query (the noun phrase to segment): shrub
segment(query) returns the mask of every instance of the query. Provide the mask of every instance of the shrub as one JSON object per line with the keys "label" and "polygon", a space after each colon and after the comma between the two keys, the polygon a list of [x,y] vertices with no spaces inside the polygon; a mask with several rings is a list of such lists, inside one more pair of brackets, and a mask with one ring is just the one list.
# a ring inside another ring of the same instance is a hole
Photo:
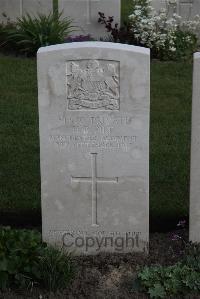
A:
{"label": "shrub", "polygon": [[170,295],[182,296],[192,294],[190,295],[195,295],[200,293],[200,245],[188,245],[188,255],[181,261],[172,266],[162,266],[158,265],[149,267],[144,267],[138,274],[137,280],[137,284],[139,283],[141,290],[145,290],[149,294],[151,298],[169,298]]}
{"label": "shrub", "polygon": [[5,228],[0,230],[0,289],[5,289],[14,285],[23,287],[35,282],[40,279],[40,274],[38,270],[39,258],[43,253],[46,245],[41,242],[41,235],[34,231],[19,230],[5,229]]}
{"label": "shrub", "polygon": [[150,0],[133,0],[133,11],[128,20],[120,29],[117,24],[114,24],[113,16],[106,18],[103,13],[99,13],[100,17],[99,22],[105,26],[107,31],[110,32],[114,42],[119,42],[142,46],[150,48],[152,57],[161,59],[162,60],[173,60],[186,59],[190,58],[192,53],[197,49],[197,39],[200,26],[200,17],[196,16],[193,21],[186,21],[184,22],[180,16],[176,14],[169,18],[168,12],[164,9],[157,13],[150,4]]}
{"label": "shrub", "polygon": [[57,290],[61,290],[65,288],[67,284],[72,278],[74,274],[74,269],[72,266],[71,260],[71,256],[68,254],[63,253],[55,249],[51,248],[47,248],[45,254],[41,259],[40,266],[41,280],[43,285],[48,291],[53,292],[51,291],[56,292]]}
{"label": "shrub", "polygon": [[14,23],[12,23],[8,21],[8,23],[6,24],[0,23],[0,49],[2,50],[11,51],[11,48],[13,52],[13,45],[10,44],[12,43],[8,43],[8,32],[14,29],[15,27]]}
{"label": "shrub", "polygon": [[49,290],[55,291],[64,288],[72,277],[73,271],[71,260],[68,255],[61,253],[57,249],[48,248],[46,244],[42,242],[40,233],[32,230],[16,230],[8,228],[2,228],[0,231],[0,290],[4,290],[11,287],[27,287],[37,284],[45,287]]}
{"label": "shrub", "polygon": [[24,16],[17,21],[15,29],[7,30],[7,42],[15,44],[17,50],[28,55],[34,55],[40,47],[62,43],[72,30],[73,26],[71,25],[72,21],[67,18],[61,18],[61,14],[56,15],[51,13],[47,16],[40,13],[37,17],[32,17],[29,15]]}
{"label": "shrub", "polygon": [[119,25],[117,24],[118,23],[114,24],[114,18],[112,17],[106,17],[104,13],[100,12],[99,13],[99,17],[98,22],[104,25],[108,33],[109,32],[111,35],[111,39],[108,41],[118,42],[122,43],[135,44],[136,42],[136,40],[133,35],[131,30],[131,26],[129,22],[125,22],[123,26],[119,28]]}
{"label": "shrub", "polygon": [[135,5],[135,8],[133,12],[129,17],[130,22],[132,27],[132,32],[137,41],[137,44],[150,48],[152,51],[152,56],[164,60],[172,60],[185,59],[189,58],[197,46],[197,39],[196,35],[197,31],[198,23],[197,21],[183,22],[181,16],[174,14],[169,18],[167,11],[164,9],[159,12],[159,13],[154,10],[149,1],[146,0],[146,6],[139,5]]}

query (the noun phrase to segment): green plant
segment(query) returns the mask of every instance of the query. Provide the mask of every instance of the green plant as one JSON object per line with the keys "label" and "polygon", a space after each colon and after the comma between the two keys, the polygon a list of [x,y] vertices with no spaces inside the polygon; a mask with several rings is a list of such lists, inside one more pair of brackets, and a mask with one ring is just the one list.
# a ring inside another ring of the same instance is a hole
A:
{"label": "green plant", "polygon": [[145,267],[138,273],[137,282],[140,285],[141,289],[147,291],[151,298],[167,298],[171,295],[181,296],[191,294],[195,294],[200,293],[200,256],[192,254],[190,246],[190,255],[188,255],[181,261],[172,266],[162,266],[158,265],[149,267]]}
{"label": "green plant", "polygon": [[[196,51],[198,43],[198,38],[197,38],[200,26],[200,17],[196,16],[192,21],[184,21],[181,16],[174,14],[170,17],[168,14],[168,10],[163,9],[159,12],[152,7],[150,0],[133,0],[131,4],[128,1],[129,13],[130,15],[126,17],[123,26],[119,28],[118,24],[114,23],[113,17],[105,17],[104,13],[99,13],[100,17],[99,22],[105,26],[107,32],[110,32],[114,42],[126,43],[151,48],[151,57],[163,60],[186,60],[191,59],[194,51]],[[127,16],[127,12],[124,12]]]}
{"label": "green plant", "polygon": [[8,33],[9,31],[14,29],[15,27],[14,23],[12,23],[8,21],[6,24],[2,23],[0,23],[0,49],[4,49],[7,50],[13,47],[9,47],[12,46],[8,44]]}
{"label": "green plant", "polygon": [[28,14],[19,19],[16,24],[16,28],[7,31],[7,43],[12,42],[16,44],[16,48],[21,52],[25,53],[29,55],[34,55],[40,47],[45,46],[56,44],[64,42],[64,40],[69,34],[72,30],[73,26],[71,25],[72,21],[67,18],[61,18],[61,14],[51,13],[47,16],[40,13],[37,17],[32,17]]}
{"label": "green plant", "polygon": [[53,11],[54,15],[56,15],[57,18],[59,13],[58,4],[58,0],[53,0]]}
{"label": "green plant", "polygon": [[15,230],[8,228],[2,228],[0,231],[0,289],[5,289],[14,285],[18,286],[27,287],[31,284],[37,282],[40,278],[40,274],[38,270],[39,263],[40,259],[39,258],[43,253],[43,251],[46,246],[45,244],[41,242],[41,235],[37,232],[32,230],[28,231],[24,230]]}
{"label": "green plant", "polygon": [[118,24],[114,24],[114,20],[113,17],[105,17],[104,13],[100,12],[99,13],[99,17],[98,21],[99,23],[104,25],[108,33],[109,32],[110,33],[110,37],[107,38],[107,37],[102,40],[106,41],[110,41],[124,43],[132,44],[136,44],[136,41],[133,34],[131,30],[131,25],[129,22],[125,22],[123,26],[119,28],[119,26]]}
{"label": "green plant", "polygon": [[161,60],[177,60],[175,61],[181,60],[185,60],[185,61],[191,58],[192,58],[192,54],[194,53],[197,48],[197,44],[198,40],[195,34],[191,32],[187,31],[187,32],[180,30],[176,30],[174,33],[174,46],[176,50],[177,51],[170,51],[170,42],[166,41],[165,47],[161,48],[157,55]]}
{"label": "green plant", "polygon": [[64,289],[69,282],[72,278],[74,274],[74,269],[72,265],[71,259],[71,255],[59,251],[51,247],[46,249],[45,254],[41,259],[40,266],[41,279],[42,281],[43,286],[51,292],[55,292],[58,290]]}
{"label": "green plant", "polygon": [[51,291],[56,291],[60,289],[63,289],[72,277],[74,272],[70,256],[52,248],[48,248],[46,244],[41,242],[41,235],[39,232],[31,230],[16,230],[8,228],[0,228],[0,290],[4,290],[13,286],[18,287],[27,288],[35,284],[37,284],[46,288]]}

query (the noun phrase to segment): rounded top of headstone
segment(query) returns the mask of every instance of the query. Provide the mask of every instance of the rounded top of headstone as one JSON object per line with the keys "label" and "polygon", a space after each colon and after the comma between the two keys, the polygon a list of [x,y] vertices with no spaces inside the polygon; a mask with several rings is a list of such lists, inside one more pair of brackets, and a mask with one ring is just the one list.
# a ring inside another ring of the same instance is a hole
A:
{"label": "rounded top of headstone", "polygon": [[200,52],[196,52],[195,54],[194,52],[194,59],[200,59]]}
{"label": "rounded top of headstone", "polygon": [[96,42],[90,41],[92,42],[77,42],[60,44],[43,47],[39,48],[38,53],[37,51],[38,54],[62,50],[88,48],[92,48],[111,49],[109,50],[115,49],[127,51],[149,55],[150,53],[150,49],[147,48],[130,45],[118,43],[106,42]]}

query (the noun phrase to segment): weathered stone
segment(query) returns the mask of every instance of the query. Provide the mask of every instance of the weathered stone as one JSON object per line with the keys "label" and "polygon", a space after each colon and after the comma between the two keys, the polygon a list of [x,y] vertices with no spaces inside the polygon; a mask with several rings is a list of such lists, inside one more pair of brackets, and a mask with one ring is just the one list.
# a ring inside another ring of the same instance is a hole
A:
{"label": "weathered stone", "polygon": [[59,11],[62,11],[64,17],[68,17],[73,20],[73,25],[77,27],[73,33],[73,35],[86,35],[90,34],[92,36],[96,38],[104,37],[108,35],[106,31],[105,26],[97,22],[99,17],[98,12],[103,12],[107,16],[114,16],[114,21],[120,25],[121,7],[121,1],[119,0],[63,0],[59,0],[58,5],[59,3]]}
{"label": "weathered stone", "polygon": [[147,250],[149,232],[149,149],[150,55],[149,50],[144,48],[118,44],[95,42],[75,43],[41,48],[38,53],[38,74],[40,129],[42,200],[43,240],[54,245],[63,246],[68,250],[74,250],[78,253],[95,254],[101,251],[117,252],[138,251]]}
{"label": "weathered stone", "polygon": [[190,189],[190,240],[194,242],[200,242],[200,146],[199,148],[200,142],[200,53],[196,53],[194,56],[194,63],[193,86],[193,93],[192,116],[192,134],[191,157],[191,168]]}
{"label": "weathered stone", "polygon": [[39,12],[39,14],[43,14],[47,15],[53,12],[53,1],[51,0],[23,0],[23,15],[25,15],[27,13],[33,16],[37,16]]}
{"label": "weathered stone", "polygon": [[152,0],[152,6],[158,11],[159,11],[164,8],[165,9],[167,10],[169,17],[170,17],[175,13],[179,14],[183,19],[184,20],[190,20],[194,18],[195,16],[200,14],[200,1],[198,0]]}
{"label": "weathered stone", "polygon": [[15,22],[17,19],[27,14],[27,13],[31,15],[32,16],[37,16],[38,13],[47,15],[51,12],[53,11],[53,0],[4,0],[0,0],[0,22],[7,23],[7,21]]}
{"label": "weathered stone", "polygon": [[16,19],[22,15],[22,0],[0,0],[0,22],[7,23],[7,21],[11,21],[12,22],[18,20]]}

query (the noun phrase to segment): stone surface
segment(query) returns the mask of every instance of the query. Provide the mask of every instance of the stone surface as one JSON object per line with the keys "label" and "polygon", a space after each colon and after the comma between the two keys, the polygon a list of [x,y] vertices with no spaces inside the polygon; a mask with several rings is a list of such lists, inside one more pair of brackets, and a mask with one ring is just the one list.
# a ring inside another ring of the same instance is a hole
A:
{"label": "stone surface", "polygon": [[176,13],[182,16],[184,20],[188,20],[193,19],[195,15],[200,14],[200,1],[198,0],[152,0],[152,6],[158,11],[164,8],[168,10],[169,16],[172,16],[173,13]]}
{"label": "stone surface", "polygon": [[192,133],[191,156],[191,166],[190,187],[190,240],[194,242],[200,242],[200,146],[199,148],[200,142],[200,53],[196,53],[194,56],[194,63],[193,86],[193,93],[192,116]]}
{"label": "stone surface", "polygon": [[23,0],[23,15],[25,15],[27,13],[31,14],[29,15],[34,15],[34,16],[38,14],[39,13],[48,15],[49,13],[53,12],[53,1],[51,0]]}
{"label": "stone surface", "polygon": [[121,1],[119,0],[62,0],[58,0],[59,7],[59,11],[63,11],[63,16],[73,19],[73,26],[77,26],[76,30],[72,35],[85,35],[89,34],[96,38],[104,37],[108,35],[104,26],[104,25],[98,23],[98,19],[99,17],[98,12],[104,12],[106,16],[114,16],[115,22],[120,24],[121,6]]}
{"label": "stone surface", "polygon": [[149,224],[149,126],[150,92],[150,54],[148,49],[119,44],[96,42],[87,42],[53,46],[41,48],[38,53],[38,73],[41,164],[43,239],[53,245],[63,246],[69,250],[75,249],[75,253],[95,254],[101,251],[120,252],[148,250]]}
{"label": "stone surface", "polygon": [[[191,0],[179,0],[178,14],[182,16],[184,20],[187,20],[192,19],[195,15],[200,13],[200,5],[199,0],[198,1],[198,2]],[[194,9],[197,4],[198,4],[198,8],[199,12],[194,10]]]}
{"label": "stone surface", "polygon": [[164,0],[152,0],[151,4],[155,10],[156,9],[158,11],[160,11],[162,9],[166,9],[167,5],[166,6],[166,1]]}
{"label": "stone surface", "polygon": [[[15,21],[20,17],[27,14],[28,13],[31,15],[37,15],[37,13],[48,14],[53,11],[53,0],[0,0],[0,22],[2,22],[6,23],[8,19],[7,19],[8,17],[10,21]],[[7,17],[3,16],[6,15]]]}
{"label": "stone surface", "polygon": [[8,21],[6,20],[12,21],[16,21],[16,19],[22,15],[22,0],[0,0],[0,22],[2,22],[6,23]]}

